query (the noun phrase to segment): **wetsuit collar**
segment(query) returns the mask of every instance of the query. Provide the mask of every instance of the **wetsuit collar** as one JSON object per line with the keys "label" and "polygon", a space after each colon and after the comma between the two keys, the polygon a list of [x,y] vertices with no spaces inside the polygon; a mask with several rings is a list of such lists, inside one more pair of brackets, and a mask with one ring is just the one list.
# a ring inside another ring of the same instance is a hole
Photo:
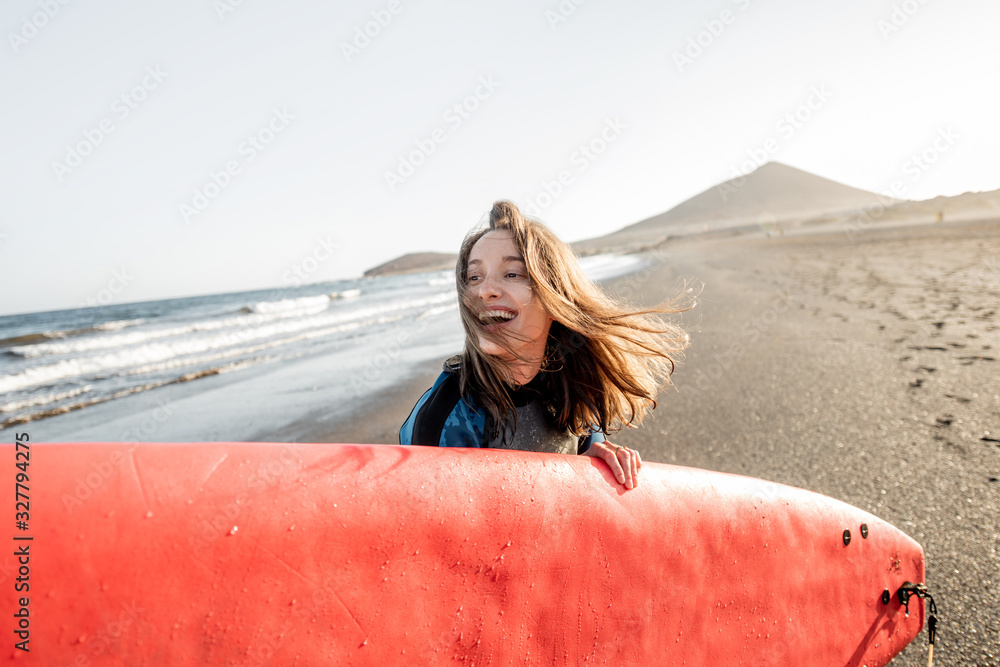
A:
{"label": "wetsuit collar", "polygon": [[543,396],[548,387],[548,384],[544,373],[540,372],[526,384],[515,388],[507,387],[510,398],[515,407],[524,407],[534,400]]}

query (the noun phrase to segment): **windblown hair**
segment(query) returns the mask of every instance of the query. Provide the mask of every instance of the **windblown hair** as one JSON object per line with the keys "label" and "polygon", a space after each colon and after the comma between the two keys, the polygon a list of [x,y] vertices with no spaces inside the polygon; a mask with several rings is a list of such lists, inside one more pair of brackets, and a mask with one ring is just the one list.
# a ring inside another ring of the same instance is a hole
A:
{"label": "windblown hair", "polygon": [[469,291],[468,264],[472,248],[484,235],[492,231],[507,230],[525,263],[533,294],[553,319],[540,372],[547,374],[547,403],[558,427],[583,436],[596,428],[607,434],[639,424],[650,408],[655,407],[658,390],[668,385],[677,359],[690,342],[686,332],[662,316],[689,310],[694,301],[689,289],[670,301],[653,308],[634,309],[612,299],[585,276],[572,249],[541,223],[524,217],[510,201],[496,201],[489,215],[488,224],[470,232],[461,245],[456,270],[461,319],[466,335],[464,352],[445,363],[449,370],[458,371],[462,395],[473,394],[492,420],[492,438],[506,432],[501,426],[517,418],[505,381],[509,377],[504,360],[482,351],[480,335],[522,360],[504,334],[486,329],[479,317],[485,305]]}

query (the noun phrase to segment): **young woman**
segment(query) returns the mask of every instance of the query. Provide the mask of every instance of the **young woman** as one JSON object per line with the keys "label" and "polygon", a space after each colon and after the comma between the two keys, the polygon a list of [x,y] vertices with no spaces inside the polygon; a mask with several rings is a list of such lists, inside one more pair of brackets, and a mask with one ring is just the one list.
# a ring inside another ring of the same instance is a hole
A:
{"label": "young woman", "polygon": [[498,200],[491,210],[488,227],[471,232],[461,245],[456,272],[461,318],[466,335],[465,351],[445,362],[444,371],[416,404],[400,431],[400,444],[463,447],[491,447],[588,455],[606,460],[618,482],[634,489],[642,459],[637,451],[608,442],[604,434],[640,423],[674,369],[674,359],[688,344],[688,336],[676,325],[664,321],[658,316],[685,310],[669,303],[653,309],[631,310],[615,302],[583,275],[573,251],[541,223],[525,219],[513,203]]}

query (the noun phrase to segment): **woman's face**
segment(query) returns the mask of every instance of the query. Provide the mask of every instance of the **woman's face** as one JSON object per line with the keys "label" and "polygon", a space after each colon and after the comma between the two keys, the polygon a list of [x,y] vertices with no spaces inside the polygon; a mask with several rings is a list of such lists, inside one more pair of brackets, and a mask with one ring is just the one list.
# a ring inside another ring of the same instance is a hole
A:
{"label": "woman's face", "polygon": [[[509,345],[524,359],[541,361],[551,324],[553,320],[538,300],[531,286],[524,262],[508,231],[490,231],[477,241],[470,252],[467,269],[468,290],[471,296],[478,301],[482,309],[480,319],[487,329],[504,334]],[[484,352],[508,361],[513,359],[507,350],[480,334],[479,343]]]}

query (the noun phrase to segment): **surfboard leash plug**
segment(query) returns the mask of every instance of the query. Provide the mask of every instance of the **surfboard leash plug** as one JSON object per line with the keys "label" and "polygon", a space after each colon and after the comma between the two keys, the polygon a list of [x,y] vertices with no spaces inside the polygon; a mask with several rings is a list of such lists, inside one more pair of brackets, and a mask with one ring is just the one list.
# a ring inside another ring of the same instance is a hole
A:
{"label": "surfboard leash plug", "polygon": [[933,597],[928,591],[925,583],[915,583],[907,581],[897,590],[897,595],[900,602],[905,608],[906,612],[906,616],[909,616],[909,609],[908,605],[911,597],[915,595],[920,598],[929,600],[928,610],[929,614],[927,626],[928,630],[929,649],[928,658],[928,667],[932,666],[933,654],[933,649],[936,637],[936,604]]}

